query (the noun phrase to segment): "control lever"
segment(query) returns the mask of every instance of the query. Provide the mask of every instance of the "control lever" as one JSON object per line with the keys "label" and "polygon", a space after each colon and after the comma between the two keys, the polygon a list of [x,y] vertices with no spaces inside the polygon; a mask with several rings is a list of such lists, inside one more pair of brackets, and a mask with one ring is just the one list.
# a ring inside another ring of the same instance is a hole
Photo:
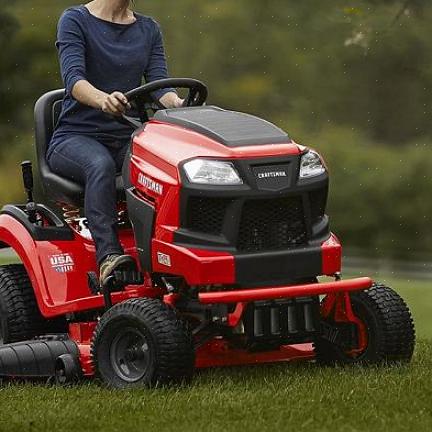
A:
{"label": "control lever", "polygon": [[25,190],[27,194],[27,198],[26,209],[29,219],[30,223],[36,223],[37,219],[36,214],[36,204],[33,199],[33,183],[32,162],[30,161],[23,161],[21,164],[23,180]]}

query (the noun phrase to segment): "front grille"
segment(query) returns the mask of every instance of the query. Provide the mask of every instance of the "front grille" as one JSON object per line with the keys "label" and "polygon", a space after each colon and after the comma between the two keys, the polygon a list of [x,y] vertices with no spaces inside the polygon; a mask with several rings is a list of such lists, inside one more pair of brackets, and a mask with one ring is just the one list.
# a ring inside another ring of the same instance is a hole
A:
{"label": "front grille", "polygon": [[216,198],[192,197],[188,200],[187,221],[187,228],[192,230],[209,234],[218,235],[221,233],[223,226],[226,210],[231,200],[226,199]]}
{"label": "front grille", "polygon": [[327,199],[327,189],[319,189],[309,193],[309,198],[311,213],[311,218],[314,223],[316,221],[324,216]]}
{"label": "front grille", "polygon": [[246,201],[243,207],[240,225],[237,249],[241,251],[252,252],[256,252],[270,250],[280,250],[302,245],[307,242],[307,232],[305,222],[302,199],[301,197],[289,197],[264,200],[254,200]]}

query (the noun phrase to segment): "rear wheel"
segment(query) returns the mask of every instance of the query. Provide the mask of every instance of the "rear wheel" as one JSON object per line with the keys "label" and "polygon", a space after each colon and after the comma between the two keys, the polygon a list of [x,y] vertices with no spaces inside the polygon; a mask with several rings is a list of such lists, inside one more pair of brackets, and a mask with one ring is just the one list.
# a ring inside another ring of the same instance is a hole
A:
{"label": "rear wheel", "polygon": [[27,340],[31,339],[41,334],[62,332],[66,331],[66,325],[64,319],[54,320],[46,320],[41,314],[38,307],[32,286],[25,269],[22,264],[7,265],[0,266],[0,343],[9,343]]}
{"label": "rear wheel", "polygon": [[401,297],[390,288],[380,284],[376,284],[367,291],[358,292],[351,295],[351,303],[354,314],[363,322],[367,335],[367,345],[364,351],[354,355],[343,349],[340,345],[320,336],[315,342],[316,359],[319,363],[328,365],[357,363],[370,364],[385,362],[398,362],[411,361],[415,344],[415,331],[410,311]]}
{"label": "rear wheel", "polygon": [[173,310],[160,301],[152,299],[132,299],[116,305],[103,315],[95,331],[91,349],[94,364],[99,377],[110,387],[119,388],[145,386],[151,386],[180,383],[191,378],[194,368],[194,351],[192,337]]}

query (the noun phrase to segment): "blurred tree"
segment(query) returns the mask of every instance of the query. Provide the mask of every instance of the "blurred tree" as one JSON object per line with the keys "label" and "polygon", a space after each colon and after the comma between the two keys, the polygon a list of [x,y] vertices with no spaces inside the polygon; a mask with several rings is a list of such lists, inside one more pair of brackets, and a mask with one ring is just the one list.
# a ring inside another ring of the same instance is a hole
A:
{"label": "blurred tree", "polygon": [[4,138],[7,138],[12,132],[14,126],[15,115],[20,103],[23,94],[20,94],[19,89],[15,89],[15,84],[18,79],[14,73],[17,65],[20,61],[17,51],[17,47],[15,43],[17,34],[19,29],[19,23],[9,10],[5,8],[6,4],[10,5],[11,1],[0,0],[0,93],[0,129]]}

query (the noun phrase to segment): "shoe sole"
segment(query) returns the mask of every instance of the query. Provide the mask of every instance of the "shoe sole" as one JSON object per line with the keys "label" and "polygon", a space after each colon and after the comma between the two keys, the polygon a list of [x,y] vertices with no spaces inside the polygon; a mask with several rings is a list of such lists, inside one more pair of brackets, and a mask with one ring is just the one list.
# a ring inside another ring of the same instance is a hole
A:
{"label": "shoe sole", "polygon": [[115,262],[109,270],[103,280],[100,281],[101,285],[105,284],[107,279],[115,272],[117,271],[132,270],[136,269],[136,263],[134,259],[128,256],[120,256]]}

